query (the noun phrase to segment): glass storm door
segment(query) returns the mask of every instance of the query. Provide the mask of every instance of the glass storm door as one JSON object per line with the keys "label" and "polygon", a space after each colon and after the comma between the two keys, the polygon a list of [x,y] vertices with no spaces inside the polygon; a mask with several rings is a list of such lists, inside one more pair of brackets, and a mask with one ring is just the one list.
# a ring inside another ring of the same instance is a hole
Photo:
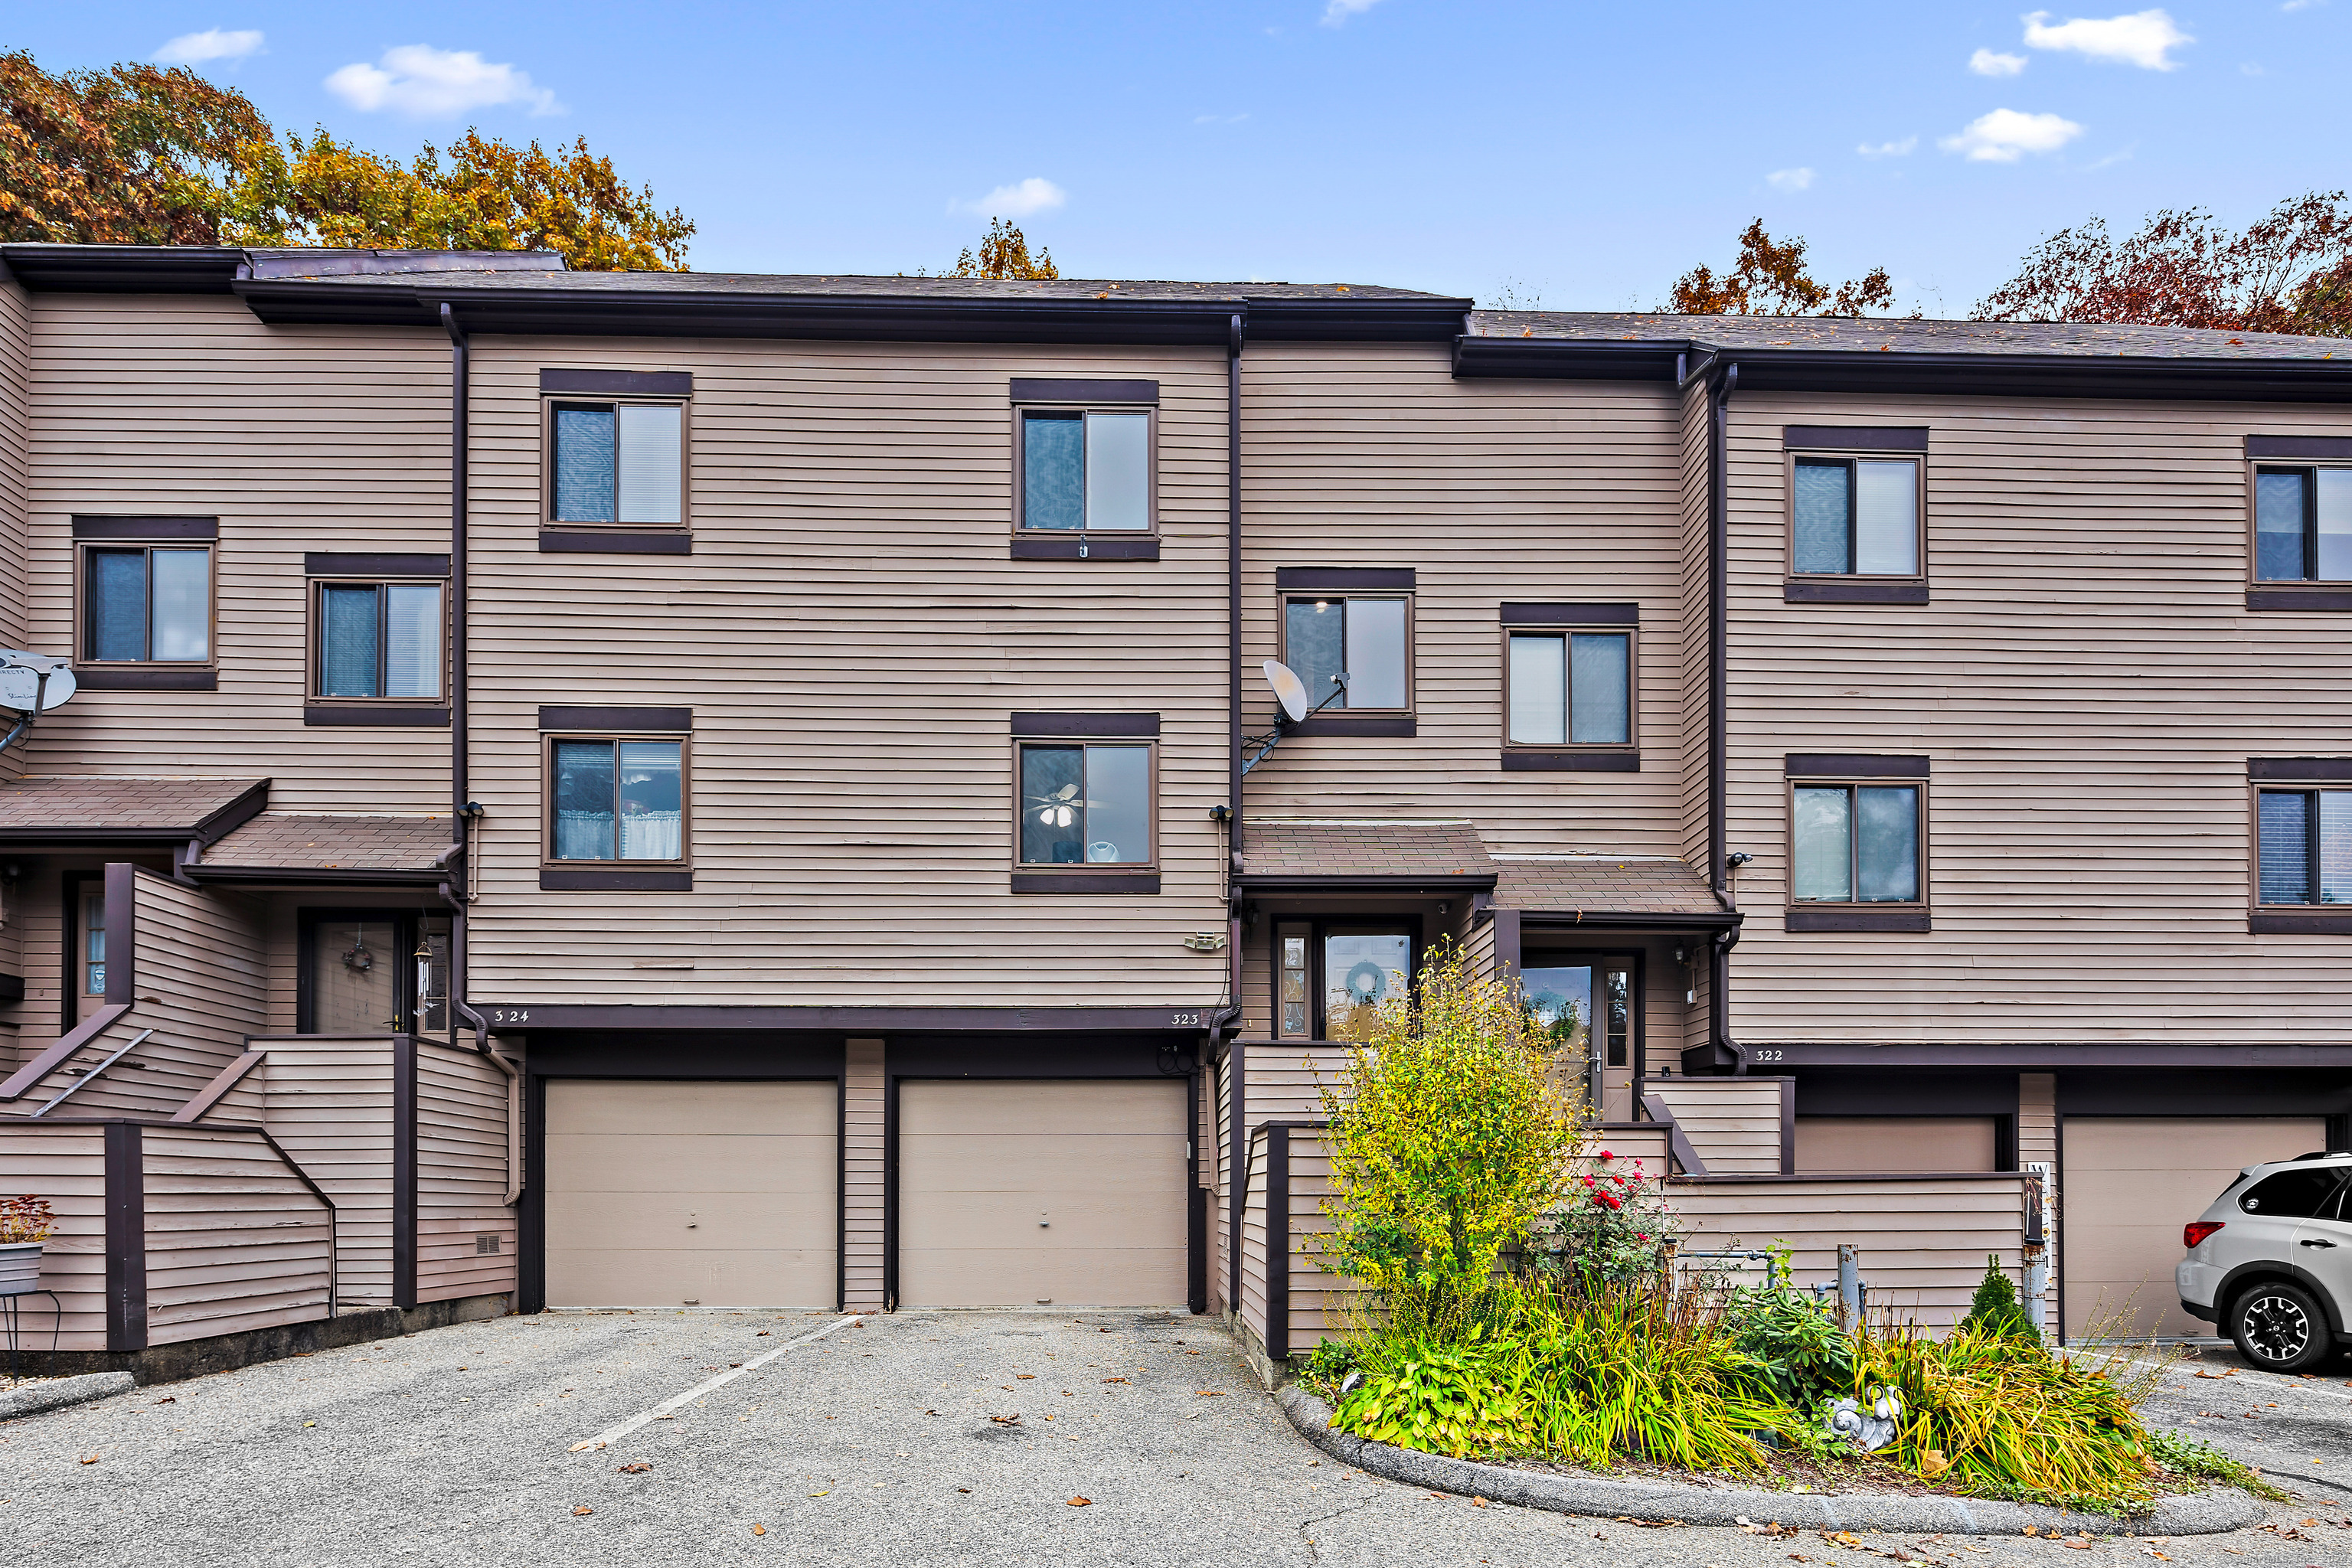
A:
{"label": "glass storm door", "polygon": [[1632,960],[1600,956],[1530,954],[1521,968],[1523,994],[1549,1036],[1555,1052],[1556,1071],[1596,1108],[1602,1121],[1633,1121],[1634,998]]}

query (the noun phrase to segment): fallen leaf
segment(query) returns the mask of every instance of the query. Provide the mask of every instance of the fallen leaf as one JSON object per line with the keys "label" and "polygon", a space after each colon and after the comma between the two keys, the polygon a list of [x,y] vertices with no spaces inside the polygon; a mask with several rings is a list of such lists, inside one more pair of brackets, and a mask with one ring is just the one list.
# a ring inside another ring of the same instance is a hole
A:
{"label": "fallen leaf", "polygon": [[619,1473],[638,1474],[648,1472],[653,1467],[649,1462],[640,1460],[627,1463],[615,1468]]}
{"label": "fallen leaf", "polygon": [[590,1439],[571,1446],[567,1452],[576,1453],[593,1448],[601,1448],[604,1445],[597,1440]]}
{"label": "fallen leaf", "polygon": [[830,1495],[829,1489],[828,1490],[814,1492],[806,1495],[814,1499],[825,1497]]}
{"label": "fallen leaf", "polygon": [[1073,1496],[1067,1500],[1067,1505],[1074,1507],[1083,1507],[1091,1506],[1091,1500],[1082,1496]]}
{"label": "fallen leaf", "polygon": [[1113,1377],[1107,1377],[1101,1381],[1105,1384],[1127,1384],[1129,1380],[1122,1375]]}
{"label": "fallen leaf", "polygon": [[94,1455],[81,1458],[79,1462],[82,1465],[91,1465],[100,1461],[100,1456]]}
{"label": "fallen leaf", "polygon": [[1484,1509],[1488,1506],[1488,1500],[1482,1496],[1474,1496],[1471,1500],[1474,1507]]}
{"label": "fallen leaf", "polygon": [[969,1494],[973,1489],[969,1488],[957,1488],[956,1490],[960,1493]]}
{"label": "fallen leaf", "polygon": [[573,1510],[574,1517],[590,1516],[593,1511],[592,1508],[583,1505],[575,1507]]}
{"label": "fallen leaf", "polygon": [[1034,1380],[1036,1374],[1015,1374],[1017,1381]]}
{"label": "fallen leaf", "polygon": [[303,1424],[306,1428],[315,1427],[317,1424],[315,1420],[310,1421],[307,1421]]}
{"label": "fallen leaf", "polygon": [[988,1418],[993,1423],[1007,1426],[1017,1425],[1021,1420],[1021,1414],[1017,1412],[1003,1415],[992,1415]]}
{"label": "fallen leaf", "polygon": [[2322,1522],[2313,1517],[2298,1521],[2299,1525],[2305,1528],[2312,1528],[2316,1527]]}
{"label": "fallen leaf", "polygon": [[764,1524],[754,1522],[751,1527],[751,1532],[756,1535],[763,1535],[767,1532]]}
{"label": "fallen leaf", "polygon": [[771,1331],[757,1331],[754,1337],[770,1337],[772,1332]]}
{"label": "fallen leaf", "polygon": [[154,1402],[158,1405],[165,1405],[176,1403],[176,1396],[166,1396]]}
{"label": "fallen leaf", "polygon": [[1202,1390],[1195,1392],[1197,1397],[1219,1397],[1223,1396],[1223,1391]]}
{"label": "fallen leaf", "polygon": [[2087,1541],[2066,1541],[2060,1543],[2069,1549],[2083,1551],[2092,1550],[2093,1543]]}

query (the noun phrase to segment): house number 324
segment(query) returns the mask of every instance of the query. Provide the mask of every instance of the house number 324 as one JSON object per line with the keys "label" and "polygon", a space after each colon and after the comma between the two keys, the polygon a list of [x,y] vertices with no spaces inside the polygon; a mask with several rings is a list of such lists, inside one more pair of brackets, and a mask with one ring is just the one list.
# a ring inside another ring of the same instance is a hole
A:
{"label": "house number 324", "polygon": [[500,1009],[493,1008],[491,1014],[491,1021],[494,1025],[509,1024],[528,1024],[530,1014],[528,1009]]}

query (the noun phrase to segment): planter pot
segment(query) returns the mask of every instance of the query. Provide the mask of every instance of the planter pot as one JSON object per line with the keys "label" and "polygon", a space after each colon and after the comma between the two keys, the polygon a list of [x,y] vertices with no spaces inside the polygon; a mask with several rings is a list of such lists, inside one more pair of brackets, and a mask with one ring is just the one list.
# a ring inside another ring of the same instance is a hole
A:
{"label": "planter pot", "polygon": [[9,1296],[32,1291],[37,1288],[44,1243],[38,1241],[0,1245],[0,1296]]}

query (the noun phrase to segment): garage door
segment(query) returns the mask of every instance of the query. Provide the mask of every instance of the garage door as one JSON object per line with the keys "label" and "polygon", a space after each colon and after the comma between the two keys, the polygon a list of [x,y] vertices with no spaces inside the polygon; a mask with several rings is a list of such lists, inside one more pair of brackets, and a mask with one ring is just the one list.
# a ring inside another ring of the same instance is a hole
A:
{"label": "garage door", "polygon": [[838,1303],[837,1092],[833,1082],[554,1080],[548,1083],[546,1114],[546,1283],[550,1306],[833,1308]]}
{"label": "garage door", "polygon": [[2181,1228],[2211,1204],[2243,1166],[2326,1148],[2323,1118],[2097,1118],[2067,1116],[2063,1124],[2060,1246],[2065,1282],[2065,1317],[2070,1337],[2106,1332],[2205,1336],[2217,1331],[2179,1312],[2172,1270],[2182,1256]]}
{"label": "garage door", "polygon": [[1995,1170],[1996,1124],[1992,1117],[1800,1118],[1795,1122],[1795,1170],[1800,1173],[1846,1173],[1982,1172]]}
{"label": "garage door", "polygon": [[1171,1306],[1187,1300],[1186,1203],[1189,1082],[1156,1079],[1111,1081],[902,1082],[899,1089],[898,1148],[898,1296],[904,1306]]}

